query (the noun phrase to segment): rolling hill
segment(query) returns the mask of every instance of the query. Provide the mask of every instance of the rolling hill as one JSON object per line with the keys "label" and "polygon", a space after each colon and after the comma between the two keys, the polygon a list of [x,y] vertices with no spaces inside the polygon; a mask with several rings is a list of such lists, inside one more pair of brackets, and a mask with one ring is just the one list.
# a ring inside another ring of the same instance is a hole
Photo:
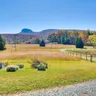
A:
{"label": "rolling hill", "polygon": [[58,29],[46,29],[39,32],[35,32],[30,29],[25,28],[23,29],[22,29],[20,33],[17,34],[30,35],[32,35],[40,37],[46,37],[50,34],[54,33],[58,31]]}
{"label": "rolling hill", "polygon": [[[1,34],[3,38],[8,42],[6,43],[15,43],[13,42],[22,43],[35,43],[36,39],[40,37],[45,38],[49,35],[53,33],[59,32],[57,31],[60,29],[46,29],[39,32],[35,32],[30,29],[26,28],[24,28],[21,30],[22,31],[16,34]],[[67,28],[68,32],[71,32],[75,30],[71,29],[73,30],[69,29],[68,29]],[[78,30],[80,32],[84,30]],[[15,41],[15,39],[16,39],[16,40]]]}

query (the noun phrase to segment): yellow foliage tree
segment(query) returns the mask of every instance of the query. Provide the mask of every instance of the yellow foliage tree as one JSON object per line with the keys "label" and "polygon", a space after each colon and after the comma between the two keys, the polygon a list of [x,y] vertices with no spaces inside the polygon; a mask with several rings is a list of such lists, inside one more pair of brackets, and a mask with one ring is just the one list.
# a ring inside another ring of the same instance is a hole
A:
{"label": "yellow foliage tree", "polygon": [[88,44],[92,45],[94,48],[96,45],[96,35],[90,35],[88,39]]}

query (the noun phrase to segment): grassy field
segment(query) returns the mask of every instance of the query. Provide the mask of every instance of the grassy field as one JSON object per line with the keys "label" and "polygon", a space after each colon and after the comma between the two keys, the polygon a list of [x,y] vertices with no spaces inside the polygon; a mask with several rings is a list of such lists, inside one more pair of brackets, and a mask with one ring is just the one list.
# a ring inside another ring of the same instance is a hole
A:
{"label": "grassy field", "polygon": [[[24,64],[26,68],[22,69],[21,69],[16,72],[11,72],[13,73],[6,72],[6,70],[4,69],[0,70],[0,94],[11,93],[17,92],[20,91],[34,90],[37,89],[46,88],[55,86],[59,86],[64,85],[76,83],[84,81],[91,79],[96,78],[96,63],[94,62],[90,62],[82,60],[80,60],[80,58],[69,56],[60,52],[60,49],[73,48],[74,48],[74,46],[54,45],[47,45],[47,47],[45,48],[41,48],[37,45],[17,45],[17,49],[16,52],[12,46],[14,45],[7,45],[7,50],[0,53],[0,59],[4,62],[8,61],[9,65],[12,64]],[[33,57],[34,57],[44,61],[48,63],[49,67],[48,70],[44,71],[39,71],[30,67],[30,64],[27,62]]]}

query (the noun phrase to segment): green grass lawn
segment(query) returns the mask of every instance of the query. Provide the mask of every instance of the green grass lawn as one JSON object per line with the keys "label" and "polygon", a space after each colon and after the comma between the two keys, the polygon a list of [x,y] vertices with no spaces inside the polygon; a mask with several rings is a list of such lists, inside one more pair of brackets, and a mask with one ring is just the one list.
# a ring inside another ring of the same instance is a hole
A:
{"label": "green grass lawn", "polygon": [[49,65],[49,69],[46,71],[39,71],[30,67],[30,64],[28,64],[27,59],[17,59],[15,60],[9,60],[9,64],[16,64],[20,63],[25,65],[25,68],[23,69],[21,69],[16,72],[11,72],[13,73],[8,72],[7,73],[5,69],[0,70],[0,94],[11,93],[17,92],[18,91],[33,90],[42,88],[46,88],[55,86],[71,84],[84,81],[91,79],[96,78],[96,63],[94,62],[91,63],[91,62],[81,60],[73,61],[72,60],[70,61],[61,60],[57,59],[58,60],[53,60],[47,59],[46,61]]}

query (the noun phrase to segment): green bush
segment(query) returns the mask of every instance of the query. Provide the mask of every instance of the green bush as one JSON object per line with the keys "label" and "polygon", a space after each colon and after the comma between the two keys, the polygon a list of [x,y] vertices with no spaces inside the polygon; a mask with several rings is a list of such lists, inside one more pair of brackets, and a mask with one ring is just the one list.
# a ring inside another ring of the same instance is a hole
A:
{"label": "green bush", "polygon": [[20,64],[18,65],[20,69],[24,68],[24,65],[22,64]]}
{"label": "green bush", "polygon": [[4,39],[3,39],[1,35],[0,36],[0,50],[4,50],[5,49],[5,45],[6,43]]}
{"label": "green bush", "polygon": [[45,62],[41,61],[40,64],[44,64],[46,69],[48,69],[48,64]]}
{"label": "green bush", "polygon": [[14,72],[18,70],[19,68],[19,67],[15,65],[11,65],[7,67],[6,70],[8,72]]}
{"label": "green bush", "polygon": [[42,63],[37,66],[38,67],[38,71],[39,70],[45,71],[46,69],[46,65]]}
{"label": "green bush", "polygon": [[76,41],[76,48],[84,48],[84,43],[81,37],[78,37]]}
{"label": "green bush", "polygon": [[45,47],[45,43],[43,39],[40,44],[39,43],[40,47]]}

